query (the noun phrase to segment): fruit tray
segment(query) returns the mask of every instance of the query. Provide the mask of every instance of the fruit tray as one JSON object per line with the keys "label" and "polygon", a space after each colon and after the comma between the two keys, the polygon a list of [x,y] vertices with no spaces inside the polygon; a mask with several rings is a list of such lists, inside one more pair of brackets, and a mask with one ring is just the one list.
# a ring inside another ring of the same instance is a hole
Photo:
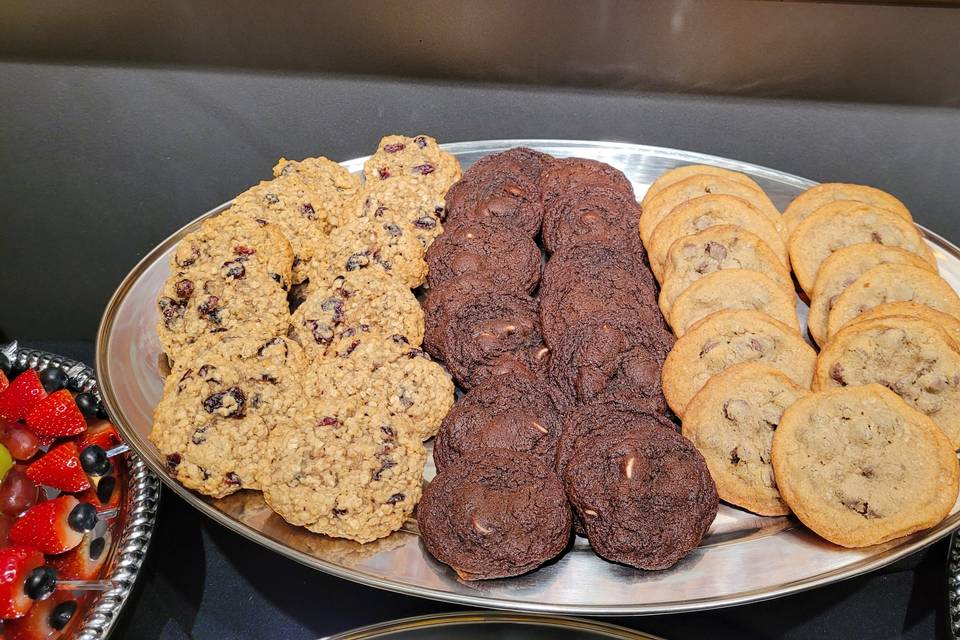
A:
{"label": "fruit tray", "polygon": [[[110,547],[104,552],[108,554],[99,579],[113,583],[107,590],[91,592],[82,602],[79,612],[79,621],[65,628],[68,635],[79,640],[100,640],[108,637],[135,583],[148,549],[153,531],[160,494],[161,483],[140,457],[132,452],[113,457],[120,488],[119,504],[116,517],[100,524],[111,531]],[[0,347],[15,369],[31,368],[41,372],[55,367],[66,373],[68,388],[72,391],[90,393],[101,400],[99,387],[94,370],[85,364],[43,351],[18,348],[17,342]]]}
{"label": "fruit tray", "polygon": [[[105,405],[126,440],[170,488],[207,516],[264,547],[318,570],[372,586],[418,596],[477,606],[533,612],[596,615],[635,615],[707,609],[769,599],[835,582],[885,566],[938,540],[960,527],[960,505],[955,505],[948,517],[930,530],[863,549],[844,549],[822,540],[791,517],[761,517],[724,504],[700,546],[669,571],[643,572],[602,560],[592,552],[586,540],[578,537],[572,549],[558,560],[528,575],[479,583],[464,582],[425,551],[412,519],[403,529],[386,538],[365,545],[326,537],[289,525],[271,511],[258,492],[243,491],[218,500],[191,493],[169,476],[159,453],[149,441],[153,410],[162,394],[164,356],[156,333],[156,300],[168,273],[168,258],[181,237],[197,228],[202,220],[227,208],[228,202],[193,221],[158,245],[124,279],[107,307],[97,340],[97,363]],[[576,156],[604,161],[622,170],[632,182],[638,198],[663,171],[686,164],[707,164],[745,173],[755,180],[781,210],[798,194],[815,184],[810,180],[736,160],[666,148],[607,142],[520,139],[447,144],[442,147],[457,156],[464,169],[488,154],[524,145],[559,157]],[[925,236],[938,261],[941,275],[956,289],[960,289],[960,248],[924,229]],[[349,171],[359,172],[366,157],[342,162]],[[797,309],[805,325],[807,306],[797,297]],[[434,465],[428,460],[425,480],[433,478]]]}

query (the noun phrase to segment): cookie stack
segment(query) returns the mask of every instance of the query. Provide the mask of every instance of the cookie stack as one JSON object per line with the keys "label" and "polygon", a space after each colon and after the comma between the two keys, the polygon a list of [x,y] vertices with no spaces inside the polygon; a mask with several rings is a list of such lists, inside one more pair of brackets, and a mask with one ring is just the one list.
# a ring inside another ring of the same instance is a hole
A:
{"label": "cookie stack", "polygon": [[[569,542],[570,502],[576,511],[576,531],[589,536],[594,550],[607,559],[646,569],[668,568],[697,544],[716,513],[717,495],[702,458],[665,416],[666,406],[660,386],[660,367],[673,342],[656,305],[656,287],[635,234],[640,212],[628,179],[609,165],[579,158],[557,159],[526,149],[514,149],[480,159],[447,194],[447,228],[428,251],[430,290],[426,300],[426,349],[444,362],[466,393],[442,423],[433,451],[439,474],[427,489],[416,514],[426,548],[465,579],[497,578],[527,572],[560,553]],[[541,277],[541,250],[534,241],[538,235],[549,258]]]}
{"label": "cookie stack", "polygon": [[423,314],[411,288],[422,283],[427,269],[424,257],[429,244],[442,230],[444,192],[459,176],[458,162],[427,136],[386,136],[365,165],[363,182],[324,157],[277,164],[273,178],[238,196],[227,211],[211,219],[181,241],[171,262],[172,274],[159,301],[162,318],[158,331],[172,365],[151,437],[183,485],[218,498],[243,488],[262,490],[267,503],[289,522],[323,533],[364,542],[387,535],[401,526],[418,500],[426,453],[422,441],[432,436],[453,402],[453,383],[444,370],[419,349],[424,330]]}

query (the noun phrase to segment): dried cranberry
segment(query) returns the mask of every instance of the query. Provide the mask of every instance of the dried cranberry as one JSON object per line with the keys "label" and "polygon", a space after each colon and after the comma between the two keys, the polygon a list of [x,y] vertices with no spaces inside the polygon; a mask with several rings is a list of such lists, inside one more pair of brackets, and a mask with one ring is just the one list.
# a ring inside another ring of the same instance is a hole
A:
{"label": "dried cranberry", "polygon": [[242,255],[247,256],[256,254],[256,249],[240,245],[234,247],[234,253],[238,255]]}
{"label": "dried cranberry", "polygon": [[199,257],[199,250],[195,247],[191,247],[191,252],[189,257],[183,260],[176,258],[176,264],[181,267],[191,266]]}
{"label": "dried cranberry", "polygon": [[243,258],[239,258],[235,260],[226,262],[222,265],[227,268],[225,277],[237,280],[245,278],[245,266],[242,264]]}
{"label": "dried cranberry", "polygon": [[334,337],[334,333],[328,324],[319,322],[318,320],[307,319],[303,322],[310,330],[313,337],[316,343],[319,344],[329,345],[332,341]]}
{"label": "dried cranberry", "polygon": [[432,164],[428,163],[423,164],[414,166],[413,169],[416,172],[422,175],[426,175],[430,174],[434,172],[435,168]]}
{"label": "dried cranberry", "polygon": [[388,504],[395,504],[401,501],[405,500],[405,494],[401,493],[395,493],[388,498],[386,502]]}
{"label": "dried cranberry", "polygon": [[379,179],[383,180],[389,178],[390,176],[391,175],[389,171],[386,167],[383,167],[378,170]]}
{"label": "dried cranberry", "polygon": [[405,148],[405,144],[397,142],[399,143],[386,144],[383,148],[388,153],[395,153],[401,151]]}
{"label": "dried cranberry", "polygon": [[385,205],[379,205],[374,212],[374,217],[378,218],[383,216],[383,215],[387,209]]}
{"label": "dried cranberry", "polygon": [[320,422],[320,426],[339,426],[340,422],[336,417],[330,416],[325,416]]}
{"label": "dried cranberry", "polygon": [[236,473],[232,472],[225,473],[225,482],[230,485],[239,486],[241,485],[241,481],[239,477]]}
{"label": "dried cranberry", "polygon": [[315,209],[313,207],[310,203],[305,203],[300,206],[300,211],[303,216],[313,221],[316,217]]}
{"label": "dried cranberry", "polygon": [[394,223],[384,223],[383,227],[391,236],[398,237],[402,234],[400,227]]}
{"label": "dried cranberry", "polygon": [[397,466],[397,463],[388,457],[383,457],[385,458],[381,458],[381,465],[379,469],[371,476],[374,481],[380,481],[382,474],[391,468]]}
{"label": "dried cranberry", "polygon": [[429,216],[425,215],[418,218],[414,221],[414,226],[421,229],[427,230],[431,230],[435,228],[437,224],[436,220]]}
{"label": "dried cranberry", "polygon": [[179,298],[183,299],[187,299],[193,294],[194,288],[193,282],[188,279],[181,279],[176,284],[176,293]]}
{"label": "dried cranberry", "polygon": [[209,413],[213,413],[223,407],[223,398],[230,397],[234,402],[234,408],[225,417],[240,418],[245,416],[246,396],[240,388],[236,387],[232,387],[224,391],[210,395],[203,402],[203,408]]}
{"label": "dried cranberry", "polygon": [[346,263],[346,267],[347,271],[354,271],[369,265],[370,261],[368,254],[364,252],[365,253],[355,253],[349,257]]}
{"label": "dried cranberry", "polygon": [[426,138],[423,136],[418,136],[414,138],[414,142],[416,143],[419,148],[424,148],[428,145]]}
{"label": "dried cranberry", "polygon": [[178,467],[182,460],[181,454],[177,453],[173,453],[166,456],[166,462],[169,469],[174,470]]}

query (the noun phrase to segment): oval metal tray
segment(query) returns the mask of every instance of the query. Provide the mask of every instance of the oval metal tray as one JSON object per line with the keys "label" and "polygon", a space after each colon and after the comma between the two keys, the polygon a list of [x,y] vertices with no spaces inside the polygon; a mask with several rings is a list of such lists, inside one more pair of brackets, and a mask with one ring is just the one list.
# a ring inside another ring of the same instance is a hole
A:
{"label": "oval metal tray", "polygon": [[[97,337],[97,365],[106,406],[129,443],[175,492],[208,516],[251,540],[310,567],[361,583],[408,594],[477,606],[537,612],[597,615],[651,614],[728,606],[780,596],[841,580],[884,566],[943,537],[960,526],[957,504],[947,519],[930,530],[878,546],[849,550],[825,542],[789,518],[764,518],[723,504],[702,545],[669,571],[645,572],[606,562],[592,553],[586,540],[578,538],[572,549],[558,560],[530,574],[510,579],[467,583],[428,555],[417,537],[415,522],[385,539],[365,545],[323,537],[289,525],[270,511],[258,493],[242,492],[217,501],[189,492],[167,475],[157,451],[148,440],[153,410],[162,393],[161,350],[155,331],[156,318],[155,301],[168,273],[168,256],[180,238],[198,226],[202,219],[225,208],[225,203],[174,233],[146,256],[122,282],[107,307]],[[484,155],[523,144],[559,156],[582,156],[607,162],[623,170],[633,183],[639,197],[664,170],[690,163],[711,164],[746,173],[758,182],[780,208],[815,182],[756,165],[707,155],[664,148],[619,143],[547,140],[499,140],[448,144],[443,147],[458,156],[464,168]],[[960,287],[960,249],[927,230],[925,234],[938,259],[942,274],[954,288]],[[361,170],[364,157],[341,163],[353,172]],[[805,319],[807,310],[798,297],[798,309]],[[432,464],[424,477],[432,478]]]}
{"label": "oval metal tray", "polygon": [[[114,523],[114,536],[103,576],[104,580],[113,580],[115,586],[94,596],[89,607],[82,611],[84,618],[72,636],[78,640],[102,640],[108,637],[134,585],[150,544],[160,497],[160,482],[139,456],[129,453],[117,459],[125,462],[123,492],[118,522]],[[76,389],[101,396],[94,370],[85,364],[40,350],[20,349],[14,343],[1,349],[16,366],[40,370],[59,368],[64,371]]]}

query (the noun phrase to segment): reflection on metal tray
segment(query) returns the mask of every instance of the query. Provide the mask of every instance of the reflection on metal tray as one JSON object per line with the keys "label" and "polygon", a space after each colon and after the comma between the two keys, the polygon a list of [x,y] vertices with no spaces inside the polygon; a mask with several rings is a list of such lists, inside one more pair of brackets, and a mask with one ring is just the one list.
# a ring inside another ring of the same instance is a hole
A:
{"label": "reflection on metal tray", "polygon": [[[790,518],[763,518],[724,504],[700,547],[669,571],[645,572],[604,561],[591,552],[588,543],[580,538],[563,557],[532,573],[514,578],[473,583],[461,582],[449,568],[433,560],[421,546],[414,523],[385,539],[366,545],[323,537],[289,525],[271,512],[257,492],[244,492],[216,501],[189,492],[168,476],[158,453],[148,439],[153,409],[162,394],[161,348],[155,332],[156,318],[155,301],[168,274],[168,258],[179,239],[198,226],[201,219],[223,209],[224,204],[184,227],[151,251],[126,277],[108,305],[98,336],[97,363],[107,408],[128,441],[171,488],[199,510],[241,535],[310,567],[365,584],[404,593],[470,605],[535,612],[587,614],[640,614],[714,608],[776,597],[833,582],[884,566],[937,540],[960,526],[957,506],[945,521],[925,532],[865,549],[842,549],[818,538]],[[582,156],[607,162],[626,172],[640,197],[655,178],[668,169],[690,163],[711,164],[746,173],[756,180],[780,209],[814,182],[767,168],[723,158],[663,148],[618,143],[544,140],[504,140],[444,144],[466,167],[484,155],[517,146],[529,146],[559,156]],[[960,287],[960,250],[935,234],[924,232],[938,259],[942,274],[954,288]],[[364,157],[342,163],[352,171],[360,171]],[[798,309],[805,320],[807,307],[798,299]],[[427,468],[426,479],[432,478],[432,464]]]}
{"label": "reflection on metal tray", "polygon": [[[116,459],[125,462],[125,468],[119,470],[126,476],[118,519],[103,579],[114,581],[115,587],[94,596],[89,606],[81,611],[84,617],[72,636],[78,640],[101,640],[108,637],[131,591],[149,547],[160,496],[160,482],[139,456],[130,453]],[[91,392],[99,398],[100,392],[94,370],[85,364],[47,352],[29,349],[18,349],[15,342],[0,349],[15,366],[43,371],[49,368],[59,368],[67,374],[71,387],[81,392]]]}
{"label": "reflection on metal tray", "polygon": [[480,640],[494,637],[506,640],[589,640],[613,639],[632,640],[659,640],[658,637],[613,625],[580,619],[551,616],[540,616],[494,612],[467,612],[421,616],[391,621],[349,631],[329,637],[324,640],[441,640],[453,637],[463,640]]}

